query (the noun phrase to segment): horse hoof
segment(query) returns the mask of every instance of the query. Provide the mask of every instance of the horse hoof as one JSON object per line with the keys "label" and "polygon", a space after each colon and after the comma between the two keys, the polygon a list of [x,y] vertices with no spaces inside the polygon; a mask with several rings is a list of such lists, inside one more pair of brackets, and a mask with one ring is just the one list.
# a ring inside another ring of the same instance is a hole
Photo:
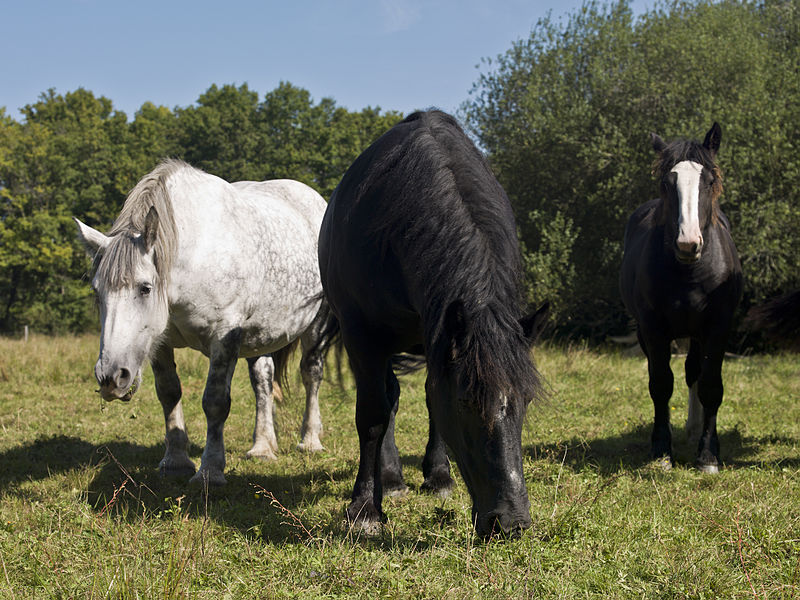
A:
{"label": "horse hoof", "polygon": [[445,498],[449,497],[454,486],[454,481],[449,475],[440,477],[432,476],[426,479],[420,487],[421,491],[428,494],[435,495],[441,498]]}
{"label": "horse hoof", "polygon": [[371,499],[362,503],[354,501],[348,507],[345,514],[346,518],[346,526],[348,530],[368,536],[374,536],[380,534],[384,523],[386,519],[384,513],[376,509]]}
{"label": "horse hoof", "polygon": [[697,463],[697,469],[701,472],[707,474],[719,474],[719,469],[718,465],[708,464],[701,464]]}
{"label": "horse hoof", "polygon": [[702,450],[699,455],[695,463],[698,470],[703,473],[712,474],[718,474],[721,463],[713,452],[706,450]]}
{"label": "horse hoof", "polygon": [[210,487],[219,487],[224,486],[227,482],[223,472],[216,470],[204,470],[200,469],[189,481],[189,484],[193,486]]}
{"label": "horse hoof", "polygon": [[254,450],[252,449],[245,454],[245,458],[248,459],[263,461],[268,462],[277,460],[277,456],[274,451],[270,450]]}
{"label": "horse hoof", "polygon": [[297,444],[296,449],[304,452],[313,453],[325,451],[325,447],[318,441],[301,442]]}
{"label": "horse hoof", "polygon": [[409,490],[409,488],[404,484],[398,486],[393,486],[389,488],[384,487],[383,492],[384,497],[393,497],[398,498],[406,496]]}
{"label": "horse hoof", "polygon": [[193,462],[187,459],[187,462],[179,461],[173,461],[164,459],[160,462],[158,467],[160,476],[168,478],[179,478],[183,479],[193,477],[196,472],[196,468]]}
{"label": "horse hoof", "polygon": [[667,472],[671,471],[673,467],[673,463],[671,457],[667,456],[662,456],[653,459],[653,465],[657,468],[663,471]]}
{"label": "horse hoof", "polygon": [[355,522],[345,518],[342,522],[342,526],[345,531],[349,533],[353,533],[357,536],[363,536],[369,538],[373,538],[382,535],[383,531],[383,523],[379,521],[365,521],[359,520]]}

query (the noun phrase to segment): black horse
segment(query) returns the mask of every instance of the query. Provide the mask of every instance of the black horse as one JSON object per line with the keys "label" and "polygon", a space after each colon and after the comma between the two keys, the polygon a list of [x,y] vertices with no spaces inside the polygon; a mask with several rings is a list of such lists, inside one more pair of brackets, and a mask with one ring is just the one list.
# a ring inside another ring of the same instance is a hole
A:
{"label": "black horse", "polygon": [[638,207],[628,221],[620,280],[623,301],[638,323],[638,340],[648,358],[649,386],[655,413],[652,437],[653,459],[664,459],[665,466],[672,467],[672,447],[668,404],[673,388],[673,377],[670,367],[670,341],[688,336],[691,340],[685,366],[686,383],[690,390],[687,429],[690,439],[700,435],[696,465],[704,472],[717,472],[721,463],[715,419],[723,396],[721,368],[733,314],[742,293],[742,273],[737,253],[731,237],[729,221],[719,208],[719,197],[722,191],[722,175],[715,161],[721,139],[721,127],[715,122],[702,144],[695,141],[677,141],[667,144],[657,135],[651,134],[653,147],[658,154],[653,173],[660,179],[660,197]]}
{"label": "black horse", "polygon": [[[382,136],[351,164],[329,202],[320,233],[319,256],[323,288],[337,319],[357,385],[356,423],[360,442],[360,465],[347,513],[349,520],[371,532],[385,518],[381,508],[384,483],[399,473],[399,460],[392,432],[401,389],[392,368],[393,356],[401,352],[424,353],[428,371],[426,390],[431,432],[423,468],[427,484],[436,488],[437,469],[447,465],[442,438],[452,451],[473,500],[473,519],[477,532],[485,537],[495,532],[517,533],[530,525],[529,501],[522,468],[521,433],[527,405],[540,392],[539,377],[530,357],[530,345],[541,315],[521,315],[520,255],[511,205],[485,160],[452,117],[439,111],[415,112]],[[450,473],[438,473],[446,486]]]}

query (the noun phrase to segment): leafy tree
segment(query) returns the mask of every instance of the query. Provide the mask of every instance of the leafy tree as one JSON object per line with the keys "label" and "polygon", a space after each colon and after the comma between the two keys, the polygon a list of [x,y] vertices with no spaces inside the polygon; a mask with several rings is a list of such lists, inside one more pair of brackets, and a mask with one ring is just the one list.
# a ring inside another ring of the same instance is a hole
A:
{"label": "leafy tree", "polygon": [[195,166],[229,180],[259,179],[257,162],[259,145],[257,128],[258,94],[249,90],[247,83],[237,88],[232,85],[212,86],[198,98],[196,106],[177,109],[178,143],[183,159]]}
{"label": "leafy tree", "polygon": [[125,182],[123,151],[128,133],[125,114],[113,111],[110,100],[80,89],[62,96],[51,90],[41,96],[39,101],[23,108],[24,124],[4,120],[2,140],[4,158],[0,166],[0,287],[3,311],[0,315],[0,329],[10,330],[23,323],[48,331],[85,328],[92,319],[87,287],[78,281],[86,268],[86,261],[82,251],[77,247],[71,215],[79,214],[91,222],[100,223],[109,221],[130,183],[130,177]]}
{"label": "leafy tree", "polygon": [[306,182],[328,197],[349,164],[371,141],[401,118],[398,113],[369,108],[351,113],[327,97],[315,104],[306,90],[284,83],[265,95],[263,103],[247,86],[212,85],[193,106],[174,110],[145,102],[130,122],[124,113],[114,110],[111,100],[81,89],[61,95],[51,90],[23,109],[24,122],[13,120],[0,108],[0,331],[11,332],[26,324],[44,332],[77,331],[97,325],[88,287],[84,280],[89,270],[89,261],[77,243],[72,215],[104,230],[112,224],[129,190],[164,157],[174,156],[230,180],[288,177]]}
{"label": "leafy tree", "polygon": [[[589,2],[562,22],[541,19],[530,35],[495,60],[488,61],[462,111],[466,121],[485,148],[516,209],[526,257],[532,302],[543,299],[542,289],[554,301],[556,315],[564,332],[594,336],[625,327],[627,320],[616,289],[625,221],[635,206],[657,194],[649,168],[654,156],[646,135],[653,130],[664,137],[701,137],[716,119],[723,125],[723,145],[719,159],[726,176],[725,209],[733,222],[733,233],[745,267],[747,303],[799,282],[794,260],[800,248],[795,236],[800,214],[790,197],[798,182],[797,160],[791,149],[797,144],[798,38],[796,2],[661,2],[651,11],[635,19],[626,0],[606,5]],[[574,272],[567,268],[563,258],[568,257]]]}

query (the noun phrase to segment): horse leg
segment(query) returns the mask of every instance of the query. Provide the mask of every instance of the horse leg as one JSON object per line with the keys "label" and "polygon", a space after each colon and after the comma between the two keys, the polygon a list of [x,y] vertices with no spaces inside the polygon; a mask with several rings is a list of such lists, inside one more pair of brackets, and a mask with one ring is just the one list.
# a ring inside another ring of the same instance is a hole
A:
{"label": "horse leg", "polygon": [[390,408],[390,417],[381,447],[381,479],[384,496],[398,496],[406,494],[408,489],[404,481],[400,459],[394,436],[395,420],[399,405],[400,388],[399,383],[390,366],[386,374],[386,395]]}
{"label": "horse leg", "polygon": [[272,358],[268,355],[247,358],[250,380],[255,394],[256,404],[255,424],[253,434],[253,446],[246,454],[246,458],[255,458],[275,461],[278,448],[274,425],[274,409],[273,388],[274,366]]}
{"label": "horse leg", "polygon": [[685,363],[685,375],[687,387],[689,388],[688,411],[685,427],[687,438],[691,441],[697,440],[702,432],[703,420],[703,412],[698,393],[698,380],[701,372],[703,360],[703,347],[699,340],[692,338]]}
{"label": "horse leg", "polygon": [[649,390],[654,407],[654,425],[651,438],[651,455],[654,460],[661,462],[664,468],[668,469],[672,468],[672,445],[669,406],[669,402],[673,389],[673,376],[670,366],[670,340],[666,337],[643,333],[640,327],[639,340],[648,358]]}
{"label": "horse leg", "polygon": [[208,378],[203,396],[203,408],[207,422],[207,431],[206,444],[201,459],[200,470],[191,478],[190,483],[219,486],[226,483],[224,472],[226,462],[224,446],[223,429],[231,406],[230,387],[238,356],[240,335],[238,331],[232,331],[221,340],[212,343]]}
{"label": "horse leg", "polygon": [[716,426],[716,416],[723,399],[723,387],[721,371],[724,354],[724,346],[720,345],[707,353],[703,362],[698,382],[698,392],[703,414],[702,431],[698,445],[698,455],[696,461],[697,469],[707,473],[718,473],[721,462],[719,452],[719,443]]}
{"label": "horse leg", "polygon": [[426,393],[426,404],[428,408],[429,436],[422,465],[424,480],[420,490],[438,495],[442,497],[448,497],[454,485],[450,472],[450,464],[445,444],[437,428],[430,409],[430,402]]}
{"label": "horse leg", "polygon": [[189,477],[195,474],[196,469],[187,452],[189,441],[186,431],[181,401],[182,392],[180,380],[177,374],[174,359],[174,351],[172,347],[161,345],[156,351],[151,361],[155,381],[156,391],[164,413],[166,434],[165,439],[166,448],[164,456],[159,464],[159,472],[165,476]]}
{"label": "horse leg", "polygon": [[317,317],[308,330],[302,334],[301,341],[302,355],[300,365],[301,375],[306,394],[306,404],[300,434],[301,440],[297,445],[297,449],[310,452],[316,452],[326,450],[319,439],[323,429],[320,410],[318,393],[323,376],[324,360],[327,348],[318,343],[324,321],[320,321]]}
{"label": "horse leg", "polygon": [[359,467],[352,495],[351,502],[346,511],[349,522],[359,524],[366,534],[377,533],[379,525],[385,518],[382,508],[381,447],[390,420],[391,408],[386,391],[387,372],[391,369],[389,357],[376,357],[374,352],[364,351],[357,353],[348,348],[351,365],[356,381],[357,394],[356,405],[356,426],[358,431],[360,452]]}

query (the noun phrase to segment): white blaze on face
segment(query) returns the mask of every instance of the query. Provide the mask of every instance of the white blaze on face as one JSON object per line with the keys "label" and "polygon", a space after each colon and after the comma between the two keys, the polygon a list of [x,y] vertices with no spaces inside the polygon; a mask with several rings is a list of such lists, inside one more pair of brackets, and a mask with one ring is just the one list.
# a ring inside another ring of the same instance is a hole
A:
{"label": "white blaze on face", "polygon": [[677,164],[671,171],[677,175],[676,188],[679,206],[677,247],[683,252],[699,255],[703,242],[699,218],[699,190],[702,166],[694,161],[684,161]]}

